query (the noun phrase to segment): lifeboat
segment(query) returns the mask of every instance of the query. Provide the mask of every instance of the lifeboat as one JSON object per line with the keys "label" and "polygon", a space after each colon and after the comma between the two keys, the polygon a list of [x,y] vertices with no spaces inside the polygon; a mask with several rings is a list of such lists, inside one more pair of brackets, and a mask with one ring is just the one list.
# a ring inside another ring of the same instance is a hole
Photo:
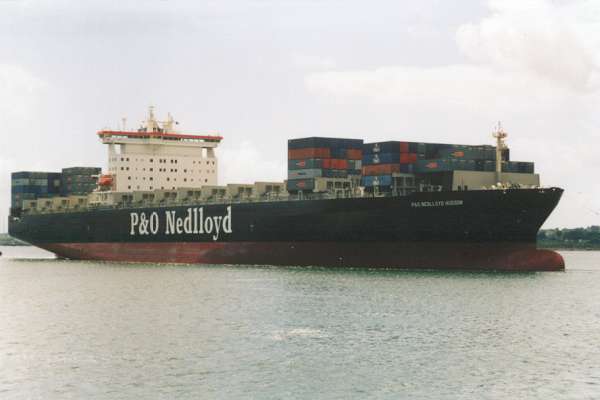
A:
{"label": "lifeboat", "polygon": [[101,175],[98,180],[98,185],[101,186],[110,186],[113,184],[113,180],[114,180],[112,175]]}

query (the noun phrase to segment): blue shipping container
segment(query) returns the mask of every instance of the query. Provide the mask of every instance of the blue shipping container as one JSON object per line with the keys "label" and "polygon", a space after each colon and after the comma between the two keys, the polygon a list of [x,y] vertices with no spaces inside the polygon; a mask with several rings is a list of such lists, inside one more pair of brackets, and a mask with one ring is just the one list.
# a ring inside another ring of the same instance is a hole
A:
{"label": "blue shipping container", "polygon": [[400,152],[396,153],[379,153],[363,154],[363,165],[389,164],[396,163],[400,163]]}
{"label": "blue shipping container", "polygon": [[403,173],[413,173],[415,170],[414,164],[401,164],[400,167],[400,172]]}
{"label": "blue shipping container", "polygon": [[365,143],[362,148],[363,150],[363,155],[367,154],[382,153],[400,153],[400,141],[387,141],[384,142]]}
{"label": "blue shipping container", "polygon": [[300,179],[320,177],[323,176],[323,171],[325,170],[319,169],[299,169],[295,170],[289,170],[288,173],[288,179]]}
{"label": "blue shipping container", "polygon": [[362,184],[362,186],[366,187],[381,186],[391,186],[392,184],[392,176],[390,175],[375,175],[373,176],[363,176],[361,180]]}
{"label": "blue shipping container", "polygon": [[348,160],[348,168],[351,170],[361,170],[362,166],[362,160]]}
{"label": "blue shipping container", "polygon": [[30,193],[38,195],[40,194],[44,194],[48,193],[48,189],[47,186],[31,185],[25,185],[23,186],[12,186],[11,190],[13,194],[14,193]]}

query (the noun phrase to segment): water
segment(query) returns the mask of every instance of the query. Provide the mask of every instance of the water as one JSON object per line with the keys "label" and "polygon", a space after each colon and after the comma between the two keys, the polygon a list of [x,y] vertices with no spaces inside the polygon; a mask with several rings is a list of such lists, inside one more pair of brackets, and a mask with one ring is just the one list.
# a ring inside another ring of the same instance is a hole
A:
{"label": "water", "polygon": [[600,399],[600,252],[564,252],[569,271],[563,273],[456,273],[249,267],[148,265],[63,261],[46,258],[50,255],[34,248],[2,248],[0,265],[0,399],[364,399]]}

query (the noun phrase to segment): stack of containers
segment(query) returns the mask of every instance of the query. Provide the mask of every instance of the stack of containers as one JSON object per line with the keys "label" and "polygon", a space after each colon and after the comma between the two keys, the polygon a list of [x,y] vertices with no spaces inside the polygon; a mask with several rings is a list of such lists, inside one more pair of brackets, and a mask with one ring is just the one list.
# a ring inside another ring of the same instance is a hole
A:
{"label": "stack of containers", "polygon": [[502,164],[502,172],[517,173],[526,173],[530,174],[534,173],[535,168],[533,162],[507,162]]}
{"label": "stack of containers", "polygon": [[351,176],[360,176],[361,172],[363,139],[347,139],[316,137],[308,137],[310,138],[294,139],[288,141],[288,172],[287,191],[294,193],[300,190],[305,191],[312,191],[315,187],[315,178],[347,178]]}
{"label": "stack of containers", "polygon": [[41,197],[51,197],[60,195],[61,189],[61,174],[53,172],[20,171],[11,174],[11,208],[21,208],[23,200],[34,200]]}
{"label": "stack of containers", "polygon": [[363,153],[362,184],[369,192],[376,186],[383,191],[390,190],[393,182],[392,174],[397,173],[413,173],[415,165],[419,159],[426,157],[426,147],[424,143],[392,141],[369,143],[363,145]]}
{"label": "stack of containers", "polygon": [[96,188],[98,175],[101,173],[101,168],[93,167],[74,167],[70,168],[64,168],[62,171],[62,196],[79,195],[85,195],[91,193]]}
{"label": "stack of containers", "polygon": [[[419,173],[432,172],[444,172],[457,170],[468,171],[495,171],[496,150],[494,146],[484,145],[474,146],[470,145],[448,144],[426,144],[428,150],[424,159],[420,159],[415,166],[415,171]],[[508,149],[502,150],[503,171],[508,172],[515,172],[518,167],[514,166],[509,161],[510,154]],[[531,166],[522,166],[521,170],[526,171],[533,170]]]}

